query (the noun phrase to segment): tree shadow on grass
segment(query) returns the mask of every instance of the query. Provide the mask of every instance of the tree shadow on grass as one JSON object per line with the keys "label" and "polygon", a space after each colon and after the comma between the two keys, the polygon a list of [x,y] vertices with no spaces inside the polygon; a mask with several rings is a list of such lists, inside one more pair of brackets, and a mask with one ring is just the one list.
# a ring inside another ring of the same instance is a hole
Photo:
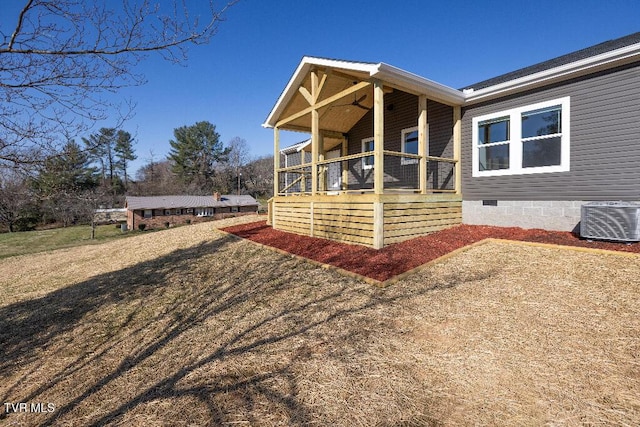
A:
{"label": "tree shadow on grass", "polygon": [[145,294],[162,285],[168,276],[188,269],[191,262],[204,254],[214,252],[233,240],[227,236],[210,243],[205,243],[185,249],[180,249],[160,258],[145,262],[117,271],[97,276],[78,284],[56,290],[40,298],[20,302],[0,308],[0,345],[2,349],[0,356],[0,376],[5,375],[17,359],[22,363],[29,362],[38,357],[36,350],[44,347],[56,337],[76,328],[78,321],[90,312],[97,311],[102,307],[116,304],[133,299],[144,298]]}
{"label": "tree shadow on grass", "polygon": [[[168,417],[179,416],[187,424],[219,424],[239,421],[258,422],[261,416],[272,416],[276,422],[304,425],[315,421],[315,410],[299,397],[300,364],[307,356],[299,349],[330,342],[335,348],[365,346],[372,331],[380,326],[371,315],[372,311],[429,291],[434,287],[425,287],[406,294],[377,289],[237,240],[226,235],[213,241],[173,252],[168,255],[57,290],[46,296],[0,308],[0,375],[9,379],[0,395],[4,402],[56,402],[56,411],[50,414],[0,414],[0,420],[21,416],[24,423],[44,426],[67,422],[95,426],[132,422],[132,414],[147,413],[145,406],[164,403]],[[329,277],[329,282],[316,282],[321,271],[322,281]],[[160,423],[166,423],[172,418],[160,418]]]}

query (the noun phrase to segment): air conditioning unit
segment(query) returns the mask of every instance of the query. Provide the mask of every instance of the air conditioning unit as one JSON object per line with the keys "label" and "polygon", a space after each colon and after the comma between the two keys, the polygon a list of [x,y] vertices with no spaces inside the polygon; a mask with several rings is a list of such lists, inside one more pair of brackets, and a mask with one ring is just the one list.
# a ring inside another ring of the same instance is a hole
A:
{"label": "air conditioning unit", "polygon": [[640,203],[632,202],[590,202],[581,206],[581,216],[580,233],[582,238],[631,242],[636,241],[640,241]]}

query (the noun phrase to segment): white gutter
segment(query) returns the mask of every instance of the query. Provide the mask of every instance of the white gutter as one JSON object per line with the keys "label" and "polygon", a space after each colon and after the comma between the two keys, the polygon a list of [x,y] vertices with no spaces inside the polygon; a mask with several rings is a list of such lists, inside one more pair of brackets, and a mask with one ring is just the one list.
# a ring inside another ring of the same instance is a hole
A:
{"label": "white gutter", "polygon": [[371,75],[385,82],[409,89],[417,93],[429,95],[430,98],[444,103],[450,105],[461,105],[465,100],[465,96],[461,91],[425,78],[390,65],[384,63],[379,63],[377,69],[377,73]]}

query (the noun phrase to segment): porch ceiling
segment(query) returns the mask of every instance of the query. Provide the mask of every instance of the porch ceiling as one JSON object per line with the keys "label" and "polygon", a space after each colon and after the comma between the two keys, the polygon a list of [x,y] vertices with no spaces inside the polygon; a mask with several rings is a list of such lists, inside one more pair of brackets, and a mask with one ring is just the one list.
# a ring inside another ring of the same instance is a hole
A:
{"label": "porch ceiling", "polygon": [[[347,133],[373,106],[373,90],[369,87],[357,91],[353,94],[349,94],[324,107],[319,109],[319,125],[321,130]],[[319,72],[320,76],[327,76],[319,97],[318,102],[325,100],[351,87],[356,83],[367,80],[369,76],[365,73],[322,69]],[[291,116],[309,107],[309,103],[298,89],[283,110],[279,118],[283,119]],[[282,127],[283,129],[302,130],[311,130],[311,114],[306,114]],[[311,94],[311,74],[307,73],[300,86],[304,88]],[[360,99],[359,107],[351,104]]]}
{"label": "porch ceiling", "polygon": [[[343,140],[342,138],[337,138],[325,137],[323,140],[323,147],[324,151],[330,151],[335,150],[341,148]],[[310,153],[312,152],[311,139],[306,145],[305,145],[300,148],[300,151],[304,151]]]}

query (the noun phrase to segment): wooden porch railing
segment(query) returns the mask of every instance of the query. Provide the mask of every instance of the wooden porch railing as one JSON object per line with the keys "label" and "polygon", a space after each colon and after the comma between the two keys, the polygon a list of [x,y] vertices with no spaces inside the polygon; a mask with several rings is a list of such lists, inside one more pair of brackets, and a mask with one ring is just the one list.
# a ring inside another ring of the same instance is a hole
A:
{"label": "wooden porch railing", "polygon": [[[438,193],[456,193],[455,179],[458,175],[456,169],[460,167],[459,163],[456,159],[434,156],[424,156],[427,163],[427,176],[421,178],[419,170],[420,155],[384,150],[384,193],[409,192],[418,193],[423,191],[427,194]],[[373,166],[363,165],[364,158],[374,156],[374,151],[357,153],[332,159],[327,159],[316,162],[317,166],[318,187],[314,193],[318,194],[335,194],[364,193],[373,192]],[[310,187],[312,172],[312,163],[307,163],[278,169],[279,189],[277,196],[291,195],[307,195],[313,193]],[[422,180],[426,181],[425,186],[420,185]]]}

